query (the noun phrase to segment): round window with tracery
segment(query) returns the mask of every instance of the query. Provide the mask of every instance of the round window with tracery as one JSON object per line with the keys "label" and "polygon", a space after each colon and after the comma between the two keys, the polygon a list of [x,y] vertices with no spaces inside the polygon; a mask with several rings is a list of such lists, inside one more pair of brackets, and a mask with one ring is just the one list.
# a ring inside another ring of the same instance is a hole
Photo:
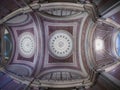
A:
{"label": "round window with tracery", "polygon": [[62,30],[57,31],[53,32],[50,36],[49,45],[50,54],[51,52],[52,56],[54,56],[58,58],[64,58],[68,57],[71,53],[73,48],[73,43],[72,36],[69,32]]}
{"label": "round window with tracery", "polygon": [[22,33],[19,37],[19,46],[20,54],[23,56],[28,58],[33,56],[35,49],[35,41],[32,33],[28,32],[24,32],[26,33]]}

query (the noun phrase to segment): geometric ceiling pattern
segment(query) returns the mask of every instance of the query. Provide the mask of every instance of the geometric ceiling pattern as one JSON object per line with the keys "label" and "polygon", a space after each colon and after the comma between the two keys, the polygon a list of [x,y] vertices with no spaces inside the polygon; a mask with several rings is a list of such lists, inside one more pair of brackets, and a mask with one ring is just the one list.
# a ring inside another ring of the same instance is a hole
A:
{"label": "geometric ceiling pattern", "polygon": [[[55,72],[57,71],[73,73],[73,72],[78,74],[82,77],[80,78],[84,77],[83,78],[87,76],[86,70],[82,67],[84,67],[81,55],[79,51],[77,53],[76,47],[79,49],[77,50],[81,49],[81,44],[80,46],[78,45],[81,41],[81,37],[77,36],[80,34],[82,34],[82,32],[80,32],[81,23],[82,19],[85,19],[81,16],[86,15],[87,18],[87,14],[85,13],[83,13],[80,17],[76,18],[79,20],[77,22],[74,18],[73,20],[69,20],[69,18],[66,18],[66,20],[61,20],[59,23],[59,20],[51,20],[51,19],[49,16],[46,20],[46,18],[41,16],[44,27],[45,33],[45,57],[43,61],[42,62],[42,68],[40,76],[41,77],[50,72]],[[48,44],[52,44],[51,41],[52,37],[54,41],[54,36],[57,40],[57,42],[52,41],[54,42],[52,46],[56,46],[53,48],[57,49],[57,51],[62,52],[62,50],[65,53],[64,56],[60,55],[62,54],[57,54],[50,50],[54,49]],[[66,46],[63,47],[65,48],[61,50],[57,43],[66,43]],[[55,37],[62,35],[67,39],[62,38],[64,37],[57,38]],[[68,49],[66,53],[65,52],[66,49]],[[56,43],[57,45],[54,45],[54,43]],[[49,40],[50,37],[50,42]],[[73,41],[72,39],[73,37]],[[69,49],[68,47],[69,45]],[[79,56],[78,54],[79,52]],[[61,40],[62,39],[64,40]]]}
{"label": "geometric ceiling pattern", "polygon": [[[89,68],[87,64],[87,61],[85,53],[86,35],[86,34],[89,30],[89,26],[94,24],[92,20],[87,12],[82,12],[80,11],[76,13],[71,15],[69,12],[70,16],[64,19],[64,17],[68,15],[68,11],[64,11],[64,16],[62,16],[58,19],[51,16],[52,15],[46,15],[42,10],[42,12],[34,14],[35,13],[25,14],[21,14],[11,19],[6,22],[7,24],[11,29],[11,33],[13,37],[13,42],[15,45],[14,49],[13,47],[14,52],[12,58],[12,59],[7,70],[23,76],[30,76],[32,77],[37,75],[38,79],[41,80],[51,80],[56,81],[57,79],[59,83],[58,86],[62,86],[62,81],[64,80],[68,81],[65,83],[67,84],[69,79],[70,79],[72,84],[74,82],[71,80],[76,80],[73,85],[83,80],[87,81],[89,77]],[[50,83],[54,84],[55,83],[50,81],[47,83],[51,84]],[[13,70],[13,68],[17,68],[20,70]],[[20,69],[23,69],[24,73],[23,72],[19,73],[19,72],[23,70]],[[19,18],[23,18],[21,19],[19,21]],[[60,15],[61,13],[57,14]]]}
{"label": "geometric ceiling pattern", "polygon": [[22,33],[19,37],[19,46],[20,54],[23,56],[28,58],[33,56],[33,55],[35,51],[35,43],[34,38],[32,34],[28,32],[24,32],[26,33]]}
{"label": "geometric ceiling pattern", "polygon": [[49,44],[48,42],[50,51],[55,57],[62,58],[64,58],[70,56],[70,54],[72,51],[73,42],[71,37],[73,36],[70,37],[70,33],[66,32],[64,31],[66,30],[57,30],[57,31],[52,33],[50,37]]}
{"label": "geometric ceiling pattern", "polygon": [[[95,68],[97,67],[97,69],[103,67],[104,65],[114,63],[115,61],[116,60],[112,61],[109,53],[107,53],[111,50],[109,50],[112,46],[107,47],[105,42],[109,42],[108,38],[112,33],[114,31],[114,27],[105,23],[106,22],[100,22],[96,20],[97,14],[96,16],[95,10],[91,4],[87,4],[83,6],[82,4],[78,4],[64,3],[63,5],[60,3],[54,3],[42,4],[41,8],[40,8],[38,3],[30,6],[35,9],[39,9],[39,11],[33,12],[32,13],[30,8],[28,9],[24,8],[24,12],[25,11],[30,13],[21,14],[21,13],[16,11],[17,15],[11,14],[12,18],[5,22],[9,28],[13,44],[14,45],[12,55],[9,63],[6,69],[7,70],[17,75],[35,78],[32,84],[33,85],[52,87],[67,87],[84,86],[86,87],[92,85],[97,74],[94,69]],[[97,50],[102,50],[100,49],[104,49],[104,52],[99,51],[99,53],[96,53]],[[101,63],[102,61],[106,59],[106,56],[108,61]],[[96,57],[101,56],[100,59]],[[68,11],[64,9],[66,9],[67,7]],[[4,22],[5,18],[4,20],[0,22]],[[106,27],[108,28],[104,28],[104,26]],[[100,27],[101,29],[98,28]]]}

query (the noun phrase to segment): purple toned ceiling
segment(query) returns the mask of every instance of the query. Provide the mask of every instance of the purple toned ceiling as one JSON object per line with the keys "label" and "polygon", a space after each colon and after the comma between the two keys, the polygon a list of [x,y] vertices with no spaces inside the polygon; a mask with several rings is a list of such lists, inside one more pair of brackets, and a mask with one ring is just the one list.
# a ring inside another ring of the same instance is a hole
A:
{"label": "purple toned ceiling", "polygon": [[[63,18],[62,16],[59,18],[54,17],[49,14],[52,14],[47,12],[50,10],[46,10],[43,12],[44,11],[38,12],[33,12],[25,14],[21,14],[14,17],[8,20],[6,23],[9,26],[10,30],[9,30],[12,37],[14,48],[13,46],[13,50],[10,62],[7,68],[7,70],[17,74],[20,75],[33,77],[37,75],[38,79],[43,80],[48,80],[49,85],[50,84],[49,80],[53,80],[53,81],[57,80],[60,81],[60,85],[62,86],[61,80],[62,81],[64,81],[71,80],[70,84],[75,84],[71,81],[74,80],[78,81],[87,80],[89,81],[89,78],[91,78],[91,74],[93,74],[92,70],[95,66],[98,70],[106,65],[110,65],[117,61],[112,51],[111,52],[112,44],[112,35],[117,32],[113,30],[117,29],[112,25],[97,21],[96,24],[92,21],[91,17],[88,13],[84,12],[79,13],[79,11],[74,12],[79,14],[79,15]],[[97,37],[98,38],[104,42],[104,50],[96,52],[94,44]],[[22,6],[16,4],[11,7],[10,5],[6,6],[3,4],[8,2],[4,1],[2,6],[1,7],[5,6],[5,7],[9,8],[8,13],[6,9],[5,14],[1,15],[0,16],[2,17],[7,14],[17,9]],[[57,47],[58,49],[63,46],[65,50],[67,46],[69,47],[73,47],[69,54],[66,56],[62,56],[62,53],[67,53],[67,50],[60,52],[55,50]],[[54,52],[50,51],[51,49],[49,44],[52,37],[52,36],[56,35],[56,33],[59,35],[52,39],[52,44]],[[66,46],[64,46],[64,43],[66,44],[66,40],[68,41]],[[72,46],[69,46],[69,42],[71,44],[72,42]],[[14,7],[14,10],[11,8]],[[16,3],[15,1],[12,3]],[[4,10],[0,12],[2,13]],[[58,43],[62,43],[62,45],[60,44]],[[82,83],[86,83],[85,81]],[[54,40],[56,39],[59,41]],[[21,1],[16,1],[19,2]],[[23,5],[24,6],[25,2]],[[58,54],[55,53],[57,52]],[[58,86],[59,88],[59,83]]]}
{"label": "purple toned ceiling", "polygon": [[[87,33],[89,29],[88,25],[93,24],[92,20],[89,15],[85,12],[80,13],[80,15],[76,17],[72,16],[65,19],[64,20],[64,16],[59,19],[49,16],[44,15],[44,13],[40,12],[43,14],[38,13],[34,13],[22,14],[16,16],[6,22],[7,25],[9,26],[11,35],[12,35],[13,43],[14,46],[11,61],[6,69],[9,71],[15,73],[19,75],[30,76],[32,77],[37,75],[40,80],[48,80],[48,79],[61,81],[66,80],[75,80],[80,79],[78,80],[86,79],[89,77],[90,69],[87,63],[88,63],[87,58],[85,47],[87,36],[86,38],[86,33]],[[57,54],[55,54],[51,53],[49,43],[50,45],[50,38],[55,35],[57,34],[59,35],[54,38],[58,38],[58,41],[52,42],[56,45],[53,46],[57,49]],[[59,46],[59,43],[63,43],[63,48],[66,49],[65,51],[59,52],[60,51],[61,51],[61,46]],[[72,48],[72,51],[65,56],[64,55],[66,52],[67,54],[67,48],[69,52],[70,47]],[[71,45],[72,42],[72,46],[69,47],[69,45]],[[67,39],[67,44],[66,42]],[[59,55],[57,56],[54,55]]]}
{"label": "purple toned ceiling", "polygon": [[[1,0],[0,7],[0,19],[1,19],[10,13],[14,11],[27,5],[28,4],[36,2],[44,3],[45,2],[50,2],[48,3],[53,2],[61,2],[61,0],[3,0],[2,2]],[[99,12],[101,13],[107,9],[111,7],[109,6],[111,6],[119,1],[120,0],[114,0],[114,3],[113,0],[77,0],[79,1],[75,0],[62,0],[62,2],[71,2],[75,3],[80,2],[89,1],[95,3],[97,7]]]}
{"label": "purple toned ceiling", "polygon": [[97,51],[95,50],[95,46],[93,45],[94,57],[95,61],[96,59],[97,65],[99,65],[101,67],[105,65],[107,63],[114,63],[115,57],[112,51],[113,46],[112,43],[114,34],[117,32],[114,28],[113,26],[112,28],[112,26],[105,23],[98,22],[98,24],[94,32],[93,41],[93,43],[94,43],[96,39],[98,39],[103,40],[104,44],[104,50]]}
{"label": "purple toned ceiling", "polygon": [[[44,17],[37,15],[30,13],[32,14],[20,15],[18,16],[13,18],[13,19],[8,21],[7,23],[8,25],[11,29],[11,33],[13,34],[13,42],[16,43],[14,47],[14,51],[13,56],[11,63],[12,65],[15,64],[25,65],[29,67],[34,74],[39,73],[42,75],[46,74],[47,72],[57,71],[61,70],[66,71],[64,70],[75,72],[83,76],[80,77],[82,77],[88,75],[85,73],[87,73],[86,71],[88,67],[86,64],[85,52],[84,45],[80,44],[82,45],[78,46],[78,42],[80,43],[81,41],[77,38],[81,38],[82,42],[84,42],[86,30],[88,23],[89,18],[86,18],[85,22],[88,22],[85,24],[86,28],[84,28],[81,25],[82,20],[84,19],[83,16],[82,16],[76,20],[77,19],[68,20],[70,19],[64,20],[56,20],[48,19]],[[50,54],[49,47],[48,49],[50,35],[57,30],[62,30],[71,33],[71,35],[73,38],[74,43],[73,44],[73,49],[72,54],[69,55],[69,57],[61,59],[57,58],[57,59],[53,56]],[[19,44],[21,36],[22,37],[24,37],[24,33],[28,34],[31,33],[34,39],[34,48],[35,46],[34,54],[30,54],[31,56],[24,55],[23,51],[21,49],[25,50],[24,49],[24,44],[23,46],[19,46],[23,43]],[[76,48],[78,48],[78,50],[80,46],[83,50],[79,52]],[[83,65],[84,62],[86,70],[82,69]],[[20,22],[17,20],[20,16],[22,18]],[[79,28],[83,28],[83,32],[79,31],[82,30]],[[83,35],[81,36],[83,37],[79,37],[79,34]],[[81,55],[79,54],[77,53],[81,53]],[[16,18],[16,23],[15,21]]]}

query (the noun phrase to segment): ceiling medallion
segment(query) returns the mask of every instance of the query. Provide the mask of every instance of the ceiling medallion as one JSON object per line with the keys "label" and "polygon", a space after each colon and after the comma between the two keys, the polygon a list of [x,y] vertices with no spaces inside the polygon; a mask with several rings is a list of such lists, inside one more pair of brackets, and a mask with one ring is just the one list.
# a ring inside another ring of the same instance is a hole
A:
{"label": "ceiling medallion", "polygon": [[59,30],[54,32],[50,35],[49,46],[50,54],[55,57],[60,59],[65,58],[66,58],[71,55],[72,50],[73,48],[73,44],[72,35],[68,32],[64,30]]}
{"label": "ceiling medallion", "polygon": [[33,56],[35,49],[35,41],[32,33],[28,32],[24,32],[26,33],[22,33],[19,38],[19,46],[20,54],[24,57],[29,58]]}

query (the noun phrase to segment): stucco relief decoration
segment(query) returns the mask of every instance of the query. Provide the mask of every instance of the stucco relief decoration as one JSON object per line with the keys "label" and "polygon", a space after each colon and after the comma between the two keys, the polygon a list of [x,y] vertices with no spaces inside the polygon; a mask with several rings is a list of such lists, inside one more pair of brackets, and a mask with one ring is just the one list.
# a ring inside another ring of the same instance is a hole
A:
{"label": "stucco relief decoration", "polygon": [[[98,34],[96,33],[95,33],[97,25],[96,24],[98,18],[97,17],[96,10],[95,10],[93,5],[88,3],[87,4],[73,3],[60,3],[56,2],[58,3],[37,3],[29,6],[31,6],[35,11],[36,9],[36,13],[32,12],[31,8],[27,7],[20,9],[19,10],[15,12],[18,16],[7,23],[11,26],[12,32],[14,35],[13,39],[14,39],[15,46],[13,55],[13,59],[11,62],[11,66],[9,67],[15,67],[20,68],[21,72],[20,74],[16,71],[20,76],[23,71],[23,67],[24,69],[25,67],[23,75],[29,76],[33,76],[34,80],[33,79],[31,83],[30,81],[30,85],[34,85],[38,87],[53,87],[57,88],[66,87],[75,87],[80,86],[88,88],[88,86],[91,86],[94,82],[94,81],[97,76],[96,69],[95,69],[97,64],[96,64],[94,56],[93,42],[94,38],[94,32],[96,36]],[[19,16],[20,12],[24,13],[28,13],[28,16],[27,14]],[[95,44],[102,47],[100,40],[96,40],[100,42],[99,43]],[[8,19],[4,18],[1,22],[4,22]],[[12,13],[13,16],[9,17],[9,19],[14,16],[16,16]],[[97,58],[96,62],[99,59]],[[100,54],[99,52],[99,56],[100,58]],[[23,18],[20,20],[18,19]],[[102,48],[97,48],[100,49]]]}
{"label": "stucco relief decoration", "polygon": [[26,33],[22,33],[19,37],[19,46],[20,54],[24,57],[28,58],[32,57],[35,51],[35,41],[32,33],[28,32],[24,32]]}
{"label": "stucco relief decoration", "polygon": [[53,32],[50,36],[49,45],[49,49],[51,53],[49,54],[53,54],[51,55],[55,57],[56,58],[60,58],[58,59],[62,58],[65,58],[69,56],[70,56],[70,55],[72,51],[73,46],[72,35],[68,32],[64,30],[60,30]]}

